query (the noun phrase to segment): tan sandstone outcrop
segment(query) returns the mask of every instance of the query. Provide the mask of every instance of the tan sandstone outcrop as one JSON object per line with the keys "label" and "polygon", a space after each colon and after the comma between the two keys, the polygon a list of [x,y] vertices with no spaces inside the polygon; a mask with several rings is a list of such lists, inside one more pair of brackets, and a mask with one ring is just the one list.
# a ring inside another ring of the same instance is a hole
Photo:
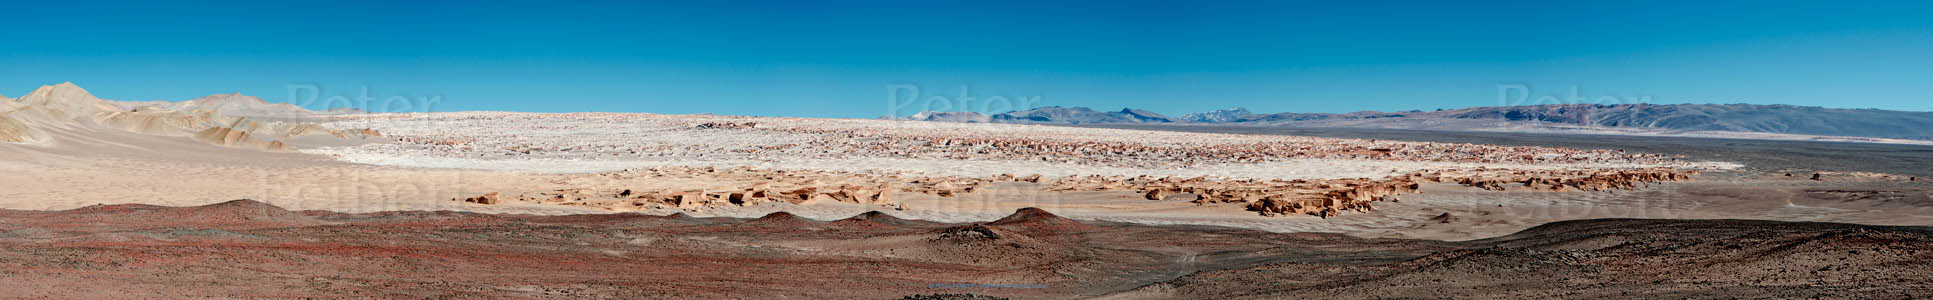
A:
{"label": "tan sandstone outcrop", "polygon": [[1592,170],[1512,170],[1490,169],[1433,171],[1419,172],[1383,179],[1261,180],[1200,177],[1193,178],[1155,177],[1115,177],[1093,176],[1064,178],[1053,183],[1052,191],[1137,191],[1149,200],[1162,200],[1185,194],[1194,195],[1194,202],[1204,204],[1243,203],[1247,209],[1268,215],[1306,214],[1324,217],[1333,216],[1345,211],[1370,212],[1377,201],[1395,201],[1399,195],[1418,192],[1421,182],[1450,182],[1490,190],[1522,189],[1548,191],[1593,191],[1634,188],[1643,183],[1687,180],[1694,171],[1665,168]]}
{"label": "tan sandstone outcrop", "polygon": [[990,178],[920,177],[828,171],[758,169],[749,167],[727,168],[703,167],[657,167],[592,174],[571,175],[554,182],[571,187],[520,197],[519,200],[620,210],[651,208],[699,209],[715,206],[741,206],[772,202],[803,204],[823,202],[838,202],[873,205],[897,205],[892,196],[897,192],[918,193],[949,197],[972,193],[995,181],[1038,180],[1039,176]]}
{"label": "tan sandstone outcrop", "polygon": [[500,203],[500,194],[496,192],[486,194],[475,197],[471,197],[460,200],[464,202],[481,204],[492,205]]}

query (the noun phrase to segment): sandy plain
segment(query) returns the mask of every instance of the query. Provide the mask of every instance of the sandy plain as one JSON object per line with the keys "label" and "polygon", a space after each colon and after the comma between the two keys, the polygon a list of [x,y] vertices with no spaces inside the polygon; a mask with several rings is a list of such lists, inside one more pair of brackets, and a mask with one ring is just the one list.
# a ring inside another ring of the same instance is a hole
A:
{"label": "sandy plain", "polygon": [[547,114],[492,112],[333,115],[307,112],[235,94],[178,102],[124,102],[99,99],[63,83],[0,103],[0,259],[0,296],[19,298],[728,298],[1025,299],[1348,298],[1701,298],[1922,298],[1933,294],[1924,274],[1933,258],[1926,226],[1933,223],[1933,191],[1914,164],[1927,160],[1914,145],[1854,146],[1835,144],[1554,135],[1390,132],[1290,135],[1247,127],[1240,132],[1191,132],[1202,128],[1097,128],[863,120],[601,113]]}
{"label": "sandy plain", "polygon": [[[9,172],[0,175],[5,208],[50,210],[108,203],[196,205],[250,198],[290,209],[365,212],[404,210],[451,210],[500,213],[558,214],[636,211],[651,214],[685,213],[702,216],[754,217],[783,210],[810,218],[834,219],[881,208],[905,218],[952,222],[987,221],[1022,207],[1039,207],[1078,219],[1168,224],[1222,225],[1278,231],[1340,232],[1384,236],[1409,236],[1415,222],[1386,218],[1391,215],[1429,213],[1429,208],[1408,205],[1429,199],[1427,190],[1459,191],[1433,183],[1408,203],[1375,201],[1390,213],[1332,213],[1335,218],[1258,215],[1240,205],[1168,199],[1149,201],[1141,190],[1099,187],[1054,191],[1055,180],[1090,177],[1206,178],[1211,181],[1266,181],[1381,180],[1413,173],[1471,169],[1506,170],[1625,170],[1629,169],[1720,170],[1736,167],[1724,162],[1689,162],[1663,156],[1613,151],[1321,138],[1082,129],[1050,126],[933,123],[896,121],[600,113],[556,114],[463,112],[416,114],[315,115],[289,122],[319,125],[333,132],[365,132],[332,138],[295,135],[270,142],[262,133],[248,137],[287,148],[266,150],[231,140],[215,143],[148,125],[137,131],[114,127],[101,119],[40,121],[39,142],[0,144]],[[683,168],[824,172],[799,184],[841,186],[860,181],[880,184],[871,195],[882,201],[774,201],[720,205],[584,205],[624,190],[680,192],[686,189],[723,188],[717,174],[691,174],[626,181],[611,179],[613,173]],[[50,86],[19,101],[86,113],[53,112],[57,115],[113,114],[122,103],[97,99],[72,86]],[[488,204],[460,201],[494,193],[507,200]],[[987,180],[998,176],[1047,178],[1031,182]],[[916,180],[943,181],[925,186],[922,194]],[[565,201],[544,198],[575,192]],[[1475,238],[1457,233],[1443,238]]]}
{"label": "sandy plain", "polygon": [[[1730,218],[1848,222],[1887,225],[1928,224],[1924,186],[1915,181],[1869,176],[1836,176],[1820,182],[1739,170],[1742,164],[1618,151],[1212,133],[1194,133],[1020,125],[645,114],[547,114],[468,112],[326,116],[311,121],[338,130],[372,129],[382,134],[277,151],[215,145],[193,139],[86,127],[51,131],[61,140],[50,145],[0,144],[10,171],[0,175],[5,209],[53,210],[112,203],[195,206],[234,199],[252,199],[291,209],[354,212],[441,210],[548,215],[623,212],[752,218],[783,210],[811,219],[833,220],[877,209],[903,218],[950,222],[989,221],[1024,207],[1039,207],[1074,219],[1156,224],[1218,225],[1281,232],[1333,232],[1360,236],[1461,240],[1497,236],[1551,221],[1594,218]],[[1235,180],[1324,180],[1389,177],[1435,170],[1482,168],[1508,170],[1660,168],[1702,171],[1689,181],[1641,183],[1637,188],[1582,192],[1524,190],[1490,191],[1447,182],[1420,183],[1418,192],[1374,203],[1374,210],[1321,217],[1306,215],[1263,216],[1236,204],[1188,202],[1188,196],[1154,201],[1133,190],[1053,191],[1053,179],[1092,176],[1214,177]],[[890,201],[778,201],[696,207],[583,205],[596,199],[538,200],[571,189],[586,194],[616,194],[622,190],[678,190],[718,185],[715,175],[616,181],[609,174],[658,168],[736,168],[836,172],[831,181],[859,178],[984,178],[1007,174],[1044,176],[1048,182],[989,182],[970,193],[946,195],[890,190]],[[998,152],[963,141],[1065,141],[1083,152]],[[1395,147],[1410,149],[1388,157],[1367,157],[1351,151]],[[460,200],[496,192],[507,200],[487,205]],[[1830,201],[1834,197],[1870,198],[1876,195],[1908,200]],[[1150,146],[1104,150],[1080,150],[1079,145]],[[963,140],[959,146],[932,146],[935,138]],[[1218,152],[1165,152],[1177,149],[1226,149]],[[1855,192],[1827,192],[1850,184]]]}

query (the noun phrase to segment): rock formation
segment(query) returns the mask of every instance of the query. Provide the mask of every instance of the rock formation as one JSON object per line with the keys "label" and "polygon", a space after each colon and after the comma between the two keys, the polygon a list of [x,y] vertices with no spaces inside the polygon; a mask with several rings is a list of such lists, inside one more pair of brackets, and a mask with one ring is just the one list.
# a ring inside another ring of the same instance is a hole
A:
{"label": "rock formation", "polygon": [[17,143],[24,143],[39,140],[40,138],[39,133],[26,124],[7,115],[0,115],[0,142]]}
{"label": "rock formation", "polygon": [[1449,182],[1489,190],[1523,189],[1560,192],[1569,191],[1593,191],[1636,188],[1641,183],[1687,180],[1695,171],[1663,168],[1621,170],[1451,170],[1418,172],[1385,179],[1263,180],[1199,177],[1195,178],[1116,177],[1092,176],[1066,178],[1053,182],[1051,191],[1136,191],[1149,200],[1162,200],[1174,195],[1191,194],[1195,196],[1194,202],[1203,204],[1242,203],[1247,209],[1267,215],[1305,214],[1324,217],[1333,216],[1345,211],[1368,212],[1374,209],[1372,202],[1396,200],[1399,195],[1418,192],[1421,182]]}
{"label": "rock formation", "polygon": [[493,192],[483,195],[462,199],[463,202],[491,205],[500,203],[500,196],[498,192]]}
{"label": "rock formation", "polygon": [[745,167],[731,168],[701,167],[659,167],[600,173],[569,175],[555,182],[573,187],[519,197],[519,200],[620,210],[655,208],[699,209],[714,206],[741,206],[772,202],[803,204],[819,202],[839,202],[885,206],[898,203],[893,199],[894,192],[917,193],[948,197],[972,193],[995,181],[1039,180],[1037,175],[1017,178],[1010,176],[990,178],[932,177],[905,177],[894,175],[804,170],[775,170]]}
{"label": "rock formation", "polygon": [[692,128],[701,129],[742,129],[757,128],[757,122],[704,122],[692,126]]}
{"label": "rock formation", "polygon": [[1634,188],[1643,183],[1686,180],[1697,171],[1663,168],[1648,168],[1644,169],[1601,170],[1502,170],[1496,169],[1480,170],[1455,170],[1415,173],[1406,176],[1418,180],[1442,182],[1451,182],[1483,189],[1500,191],[1515,189],[1523,189],[1562,192],[1567,191],[1596,191]]}

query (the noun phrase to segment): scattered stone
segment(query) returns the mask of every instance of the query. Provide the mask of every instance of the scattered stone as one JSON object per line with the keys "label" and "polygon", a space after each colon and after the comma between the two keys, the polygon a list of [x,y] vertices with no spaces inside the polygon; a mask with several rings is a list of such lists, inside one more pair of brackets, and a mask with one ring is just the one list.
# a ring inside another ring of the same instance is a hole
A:
{"label": "scattered stone", "polygon": [[499,192],[493,192],[479,196],[467,198],[463,199],[464,202],[481,204],[492,205],[499,203]]}
{"label": "scattered stone", "polygon": [[1148,200],[1163,200],[1167,196],[1166,191],[1167,190],[1161,189],[1148,190],[1144,197]]}
{"label": "scattered stone", "polygon": [[758,127],[756,122],[705,122],[692,126],[692,128],[701,129],[749,129]]}

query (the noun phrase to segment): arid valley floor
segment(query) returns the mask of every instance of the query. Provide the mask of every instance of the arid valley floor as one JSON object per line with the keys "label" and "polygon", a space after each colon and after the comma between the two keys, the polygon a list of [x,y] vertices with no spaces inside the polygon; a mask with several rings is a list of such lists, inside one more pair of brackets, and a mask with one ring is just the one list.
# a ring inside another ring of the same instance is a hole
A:
{"label": "arid valley floor", "polygon": [[1306,133],[1190,128],[1111,128],[877,120],[598,113],[463,112],[384,114],[312,112],[236,94],[179,102],[102,100],[67,83],[0,103],[0,298],[598,298],[893,299],[918,295],[964,294],[1021,299],[1366,298],[1932,298],[1933,186],[1924,177],[1933,153],[1925,146],[1680,138],[1607,143],[1631,137],[1406,131]]}

